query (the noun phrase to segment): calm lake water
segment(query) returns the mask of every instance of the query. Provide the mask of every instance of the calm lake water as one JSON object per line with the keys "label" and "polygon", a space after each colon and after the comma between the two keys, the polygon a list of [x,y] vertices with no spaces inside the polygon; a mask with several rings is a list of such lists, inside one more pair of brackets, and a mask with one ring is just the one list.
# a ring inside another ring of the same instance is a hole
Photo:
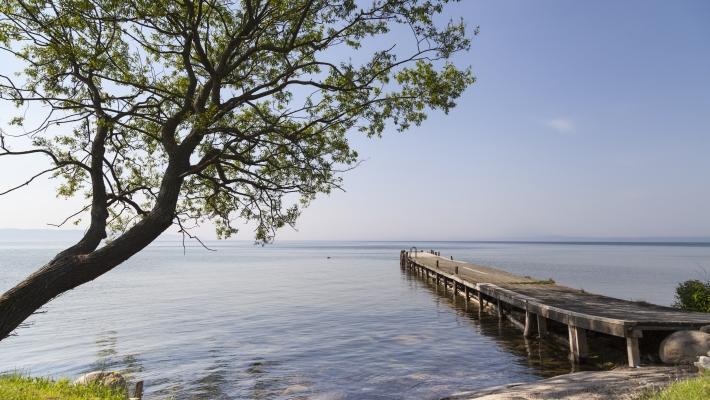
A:
{"label": "calm lake water", "polygon": [[[75,377],[84,372],[100,369],[119,370],[146,382],[146,399],[436,399],[459,392],[514,382],[532,381],[571,370],[566,352],[557,345],[524,340],[514,327],[463,303],[460,297],[456,303],[433,286],[399,269],[399,250],[416,244],[420,249],[437,249],[444,255],[543,279],[552,278],[563,284],[613,296],[667,305],[672,302],[675,284],[686,279],[706,279],[710,270],[710,247],[703,245],[622,245],[472,243],[454,242],[418,243],[374,242],[287,242],[265,247],[233,242],[215,244],[216,253],[189,247],[185,256],[181,247],[170,243],[156,244],[101,278],[56,299],[15,336],[0,342],[0,371],[20,370],[30,374]],[[4,291],[53,256],[58,247],[49,245],[0,243],[0,290]]]}

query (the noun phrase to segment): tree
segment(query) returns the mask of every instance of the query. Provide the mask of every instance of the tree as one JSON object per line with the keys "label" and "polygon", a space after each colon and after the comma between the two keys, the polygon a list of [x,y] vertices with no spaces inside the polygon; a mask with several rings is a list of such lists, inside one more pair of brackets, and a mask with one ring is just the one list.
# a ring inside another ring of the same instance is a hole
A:
{"label": "tree", "polygon": [[[21,117],[11,123],[25,128],[31,146],[15,149],[12,135],[0,132],[0,156],[45,155],[51,165],[11,191],[45,174],[60,179],[60,196],[86,196],[87,205],[65,221],[88,218],[84,237],[0,297],[0,340],[14,331],[25,319],[51,299],[105,273],[140,251],[175,223],[188,236],[190,226],[212,220],[221,238],[235,233],[234,220],[253,222],[257,241],[270,241],[277,229],[294,223],[300,211],[317,195],[340,187],[342,171],[354,166],[358,159],[346,136],[353,131],[377,138],[389,124],[400,131],[423,122],[428,109],[450,110],[464,89],[474,81],[469,69],[458,69],[450,59],[470,46],[463,21],[435,22],[448,0],[162,0],[6,0],[0,4],[0,48],[24,63],[20,76],[0,75],[0,99],[48,113],[39,126],[29,129]],[[406,33],[411,40],[393,44]]]}
{"label": "tree", "polygon": [[710,313],[710,280],[703,281],[695,279],[682,282],[676,287],[675,299],[673,306],[682,310],[687,311],[703,312]]}

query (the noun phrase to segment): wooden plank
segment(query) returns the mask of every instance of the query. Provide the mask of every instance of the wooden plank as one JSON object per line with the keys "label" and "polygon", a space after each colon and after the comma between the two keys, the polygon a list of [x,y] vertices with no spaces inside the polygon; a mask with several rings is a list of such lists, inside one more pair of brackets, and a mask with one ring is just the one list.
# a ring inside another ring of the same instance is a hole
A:
{"label": "wooden plank", "polygon": [[[628,337],[644,330],[669,330],[694,329],[710,324],[710,314],[684,312],[664,307],[621,300],[583,292],[553,284],[541,284],[531,278],[521,277],[496,269],[464,263],[457,261],[453,262],[433,254],[413,252],[415,259],[405,252],[409,265],[415,265],[428,275],[431,270],[436,276],[437,286],[442,278],[446,284],[448,279],[463,286],[463,290],[476,290],[480,307],[484,306],[483,294],[496,299],[497,303],[503,303],[522,310],[527,310],[538,318],[538,331],[543,335],[546,331],[541,328],[548,319],[570,326],[621,337]],[[459,266],[459,275],[455,274],[455,266]],[[502,313],[502,305],[496,308]],[[491,282],[483,281],[490,278]]]}
{"label": "wooden plank", "polygon": [[528,309],[534,313],[567,325],[572,325],[620,337],[626,337],[628,329],[626,321],[594,316],[582,314],[567,310],[565,310],[539,303],[536,299],[529,298],[506,289],[500,288],[494,285],[488,284],[478,284],[478,289],[488,295],[498,298],[503,301],[519,308],[524,309],[527,300]]}
{"label": "wooden plank", "polygon": [[[501,288],[492,284],[475,284],[476,290],[503,301],[519,308],[524,308],[525,301],[527,300],[531,311],[551,319],[567,325],[573,324],[584,328],[601,332],[616,336],[625,337],[628,329],[623,321],[600,317],[594,317],[559,309],[538,303],[535,299],[530,299],[509,290]],[[445,272],[437,272],[437,279],[450,279],[468,286],[473,286],[473,284]]]}

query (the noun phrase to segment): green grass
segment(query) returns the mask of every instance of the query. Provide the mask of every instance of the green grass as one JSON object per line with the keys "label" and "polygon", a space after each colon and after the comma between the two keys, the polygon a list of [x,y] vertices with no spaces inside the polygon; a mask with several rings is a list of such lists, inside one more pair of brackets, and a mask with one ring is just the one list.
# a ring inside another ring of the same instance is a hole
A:
{"label": "green grass", "polygon": [[704,375],[672,384],[663,390],[647,393],[642,396],[639,400],[701,400],[710,399],[710,373],[705,373]]}
{"label": "green grass", "polygon": [[[544,280],[527,281],[521,282],[510,282],[510,284],[524,285],[526,284],[530,285],[541,284],[553,284],[557,283],[553,279],[549,278],[550,279]],[[525,277],[528,278],[533,279],[528,276]]]}
{"label": "green grass", "polygon": [[28,377],[18,374],[0,375],[0,399],[5,400],[125,400],[125,393],[114,391],[106,387],[94,385],[89,386],[81,385],[75,385],[67,379],[63,379],[55,381],[45,378],[34,378]]}

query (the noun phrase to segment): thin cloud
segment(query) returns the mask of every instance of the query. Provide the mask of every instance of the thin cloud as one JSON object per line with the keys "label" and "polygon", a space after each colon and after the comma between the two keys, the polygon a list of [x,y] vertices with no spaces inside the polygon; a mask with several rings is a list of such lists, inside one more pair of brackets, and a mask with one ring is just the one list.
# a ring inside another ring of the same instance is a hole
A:
{"label": "thin cloud", "polygon": [[555,118],[546,122],[546,126],[562,134],[567,134],[575,132],[575,127],[573,123],[569,119],[563,118]]}

